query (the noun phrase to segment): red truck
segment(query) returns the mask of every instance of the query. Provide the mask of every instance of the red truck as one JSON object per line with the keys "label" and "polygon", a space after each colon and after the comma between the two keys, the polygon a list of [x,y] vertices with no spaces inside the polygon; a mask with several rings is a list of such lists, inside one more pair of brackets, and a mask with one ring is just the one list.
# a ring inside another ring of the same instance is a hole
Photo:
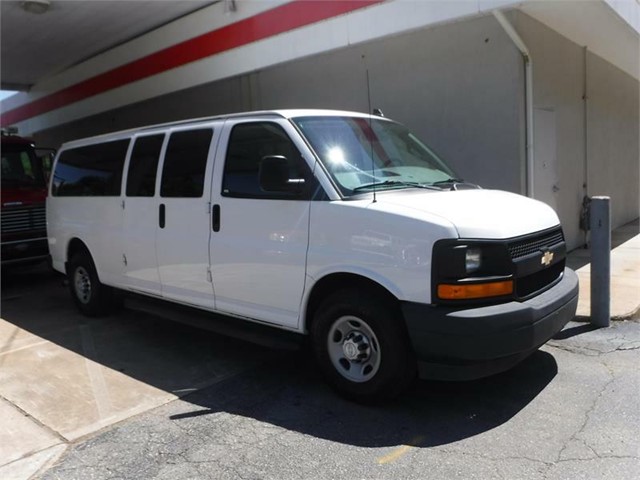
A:
{"label": "red truck", "polygon": [[13,134],[3,129],[1,137],[1,262],[3,266],[21,263],[35,263],[49,258],[46,227],[45,204],[48,182],[53,158],[52,149],[37,151],[33,141]]}

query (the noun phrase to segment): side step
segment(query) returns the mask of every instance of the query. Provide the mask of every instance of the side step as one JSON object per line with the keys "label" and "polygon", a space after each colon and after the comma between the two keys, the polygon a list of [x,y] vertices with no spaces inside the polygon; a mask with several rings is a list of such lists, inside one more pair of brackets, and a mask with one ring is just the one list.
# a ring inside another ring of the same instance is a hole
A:
{"label": "side step", "polygon": [[207,311],[141,295],[123,292],[123,299],[125,308],[142,312],[168,320],[175,321],[191,326],[256,344],[270,348],[289,350],[299,350],[306,338],[304,335],[264,325],[241,319]]}

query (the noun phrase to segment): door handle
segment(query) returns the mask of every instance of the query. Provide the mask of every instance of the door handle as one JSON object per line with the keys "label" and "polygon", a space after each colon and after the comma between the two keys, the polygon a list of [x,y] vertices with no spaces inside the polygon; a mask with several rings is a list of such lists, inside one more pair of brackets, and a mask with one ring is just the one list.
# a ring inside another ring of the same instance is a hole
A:
{"label": "door handle", "polygon": [[220,205],[216,204],[214,204],[212,210],[212,228],[214,232],[219,232],[220,228],[221,213],[220,212]]}
{"label": "door handle", "polygon": [[160,228],[164,228],[165,226],[165,204],[160,204],[159,207],[159,226]]}

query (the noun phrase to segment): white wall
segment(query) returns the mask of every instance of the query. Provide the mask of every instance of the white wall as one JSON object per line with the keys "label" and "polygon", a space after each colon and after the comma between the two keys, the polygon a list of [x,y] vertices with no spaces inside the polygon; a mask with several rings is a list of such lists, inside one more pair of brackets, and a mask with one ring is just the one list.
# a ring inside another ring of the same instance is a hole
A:
{"label": "white wall", "polygon": [[588,106],[587,145],[589,172],[588,181],[590,195],[607,195],[611,197],[612,224],[614,228],[640,217],[640,122],[639,117],[640,109],[639,82],[595,55],[587,56],[587,86]]}
{"label": "white wall", "polygon": [[[570,248],[575,248],[584,243],[584,233],[579,230],[579,216],[584,195],[607,195],[612,197],[612,226],[615,228],[639,217],[639,163],[638,136],[640,129],[638,118],[639,98],[639,84],[634,78],[525,14],[517,11],[510,18],[530,50],[533,63],[534,108],[555,112],[555,149],[557,160],[557,191],[554,205],[561,217]],[[536,198],[546,199],[552,185],[535,185]],[[587,101],[584,100],[585,84]]]}

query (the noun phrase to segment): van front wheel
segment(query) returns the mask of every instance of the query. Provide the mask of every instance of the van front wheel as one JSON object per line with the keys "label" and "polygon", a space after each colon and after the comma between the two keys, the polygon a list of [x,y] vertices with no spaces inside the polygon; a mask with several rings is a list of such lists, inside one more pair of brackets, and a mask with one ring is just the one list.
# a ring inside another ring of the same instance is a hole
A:
{"label": "van front wheel", "polygon": [[113,292],[111,288],[100,283],[93,261],[89,253],[85,252],[77,252],[70,260],[68,266],[68,282],[71,294],[75,304],[82,313],[88,316],[99,316],[108,313],[111,301],[113,296]]}
{"label": "van front wheel", "polygon": [[325,300],[317,310],[311,332],[314,351],[319,366],[330,384],[340,393],[350,399],[364,403],[370,403],[395,397],[403,391],[415,377],[416,364],[399,309],[394,307],[393,303],[382,299],[373,292],[348,289],[336,292]]}

